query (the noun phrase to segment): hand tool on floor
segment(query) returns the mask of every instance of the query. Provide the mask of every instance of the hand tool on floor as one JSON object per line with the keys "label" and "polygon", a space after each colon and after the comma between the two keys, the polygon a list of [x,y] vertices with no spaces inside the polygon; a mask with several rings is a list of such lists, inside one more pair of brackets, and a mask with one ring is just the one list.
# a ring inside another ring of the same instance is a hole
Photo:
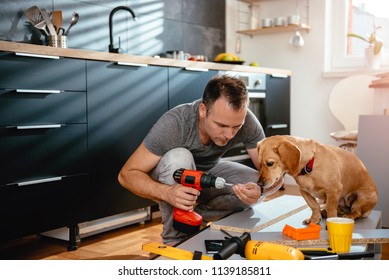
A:
{"label": "hand tool on floor", "polygon": [[[176,182],[184,186],[194,188],[200,191],[204,188],[216,188],[220,189],[228,186],[232,188],[233,184],[226,183],[225,179],[215,176],[211,174],[196,170],[190,170],[182,168],[177,170],[173,173],[173,177]],[[201,215],[193,211],[186,211],[181,209],[175,208],[173,212],[173,227],[177,230],[184,233],[189,234],[193,234],[199,230],[203,220]]]}
{"label": "hand tool on floor", "polygon": [[[220,255],[216,254],[212,257],[205,255],[198,251],[192,252],[182,249],[154,242],[150,242],[142,245],[142,250],[177,260],[191,260],[195,259],[204,260],[224,260],[231,256],[232,254],[237,253],[249,260],[304,260],[304,255],[298,250],[294,248],[265,242],[250,240],[250,233],[246,233],[240,237],[232,237],[233,241],[229,242],[229,248]],[[235,248],[235,244],[239,244],[236,250],[229,250]],[[243,252],[240,251],[243,247]]]}
{"label": "hand tool on floor", "polygon": [[203,260],[212,260],[212,257],[211,257],[204,255],[200,252],[200,254],[196,251],[192,253],[192,252],[182,249],[169,246],[155,242],[150,242],[142,245],[142,250],[143,250],[166,257],[177,260],[192,260],[197,259],[195,255],[199,255],[198,259]]}
{"label": "hand tool on floor", "polygon": [[[228,243],[228,239],[224,241],[231,246],[230,249],[217,253],[212,257],[205,255],[201,252],[197,251],[192,252],[182,249],[155,242],[149,242],[142,245],[142,250],[172,259],[179,260],[221,260],[228,259],[232,254],[237,253],[249,260],[347,260],[366,258],[373,258],[375,254],[372,252],[355,252],[340,254],[333,252],[328,248],[296,248],[265,242],[250,240],[250,233],[246,233],[240,237],[231,237],[235,240]],[[235,248],[237,242],[239,248]]]}
{"label": "hand tool on floor", "polygon": [[324,248],[299,248],[299,249],[304,255],[305,260],[354,260],[366,258],[374,258],[375,254],[375,253],[371,251],[363,252],[359,252],[339,253],[333,252],[330,248],[327,250],[320,250]]}
{"label": "hand tool on floor", "polygon": [[236,253],[245,258],[249,260],[304,260],[304,254],[299,250],[293,247],[256,240],[251,240],[251,236],[249,232],[244,232],[240,237],[228,235],[232,237],[226,239],[221,250],[218,253],[214,254],[213,259],[218,260],[223,260],[228,259],[232,255]]}

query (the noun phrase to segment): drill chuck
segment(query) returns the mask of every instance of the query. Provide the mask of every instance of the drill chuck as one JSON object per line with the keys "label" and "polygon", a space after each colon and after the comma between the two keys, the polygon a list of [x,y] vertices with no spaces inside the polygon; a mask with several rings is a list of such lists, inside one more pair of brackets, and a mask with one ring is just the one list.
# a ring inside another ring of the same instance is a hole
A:
{"label": "drill chuck", "polygon": [[234,185],[230,183],[226,183],[225,179],[224,179],[220,177],[216,177],[215,184],[215,188],[219,189],[230,186],[231,187]]}

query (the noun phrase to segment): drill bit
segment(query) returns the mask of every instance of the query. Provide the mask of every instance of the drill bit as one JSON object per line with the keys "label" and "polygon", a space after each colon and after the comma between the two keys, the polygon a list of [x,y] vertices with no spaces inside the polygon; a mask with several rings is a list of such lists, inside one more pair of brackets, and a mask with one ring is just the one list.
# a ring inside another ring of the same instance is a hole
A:
{"label": "drill bit", "polygon": [[227,187],[231,187],[235,184],[228,183],[225,181],[226,180],[220,177],[217,177],[214,184],[215,188],[220,189]]}

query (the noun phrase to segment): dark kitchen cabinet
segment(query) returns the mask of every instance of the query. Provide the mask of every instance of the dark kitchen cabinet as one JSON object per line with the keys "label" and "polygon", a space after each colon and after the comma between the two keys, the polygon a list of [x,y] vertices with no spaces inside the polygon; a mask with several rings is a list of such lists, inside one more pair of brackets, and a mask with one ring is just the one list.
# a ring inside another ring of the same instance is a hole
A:
{"label": "dark kitchen cabinet", "polygon": [[167,81],[168,75],[167,68],[154,66],[138,67],[119,65],[109,62],[87,61],[88,118],[88,128],[90,191],[86,203],[88,207],[88,220],[92,220],[152,205],[152,201],[138,197],[118,184],[117,176],[124,163],[140,144],[150,129],[162,114],[168,110],[168,86]]}
{"label": "dark kitchen cabinet", "polygon": [[85,91],[86,87],[85,80],[85,61],[81,60],[63,58],[56,56],[44,55],[40,57],[36,57],[23,53],[18,53],[0,52],[0,59],[1,63],[0,72],[0,88],[23,89],[56,90],[67,91]]}
{"label": "dark kitchen cabinet", "polygon": [[188,69],[182,68],[177,68],[169,67],[169,109],[174,107],[180,104],[191,102],[197,99],[202,98],[205,87],[208,82],[213,76],[217,75],[217,71],[196,71]]}
{"label": "dark kitchen cabinet", "polygon": [[266,88],[265,111],[265,120],[266,124],[264,128],[267,137],[274,135],[290,135],[290,76],[276,75],[266,75]]}
{"label": "dark kitchen cabinet", "polygon": [[2,215],[2,226],[0,232],[0,237],[4,240],[57,228],[74,225],[86,219],[86,209],[84,203],[87,192],[87,139],[86,108],[86,69],[84,61],[53,57],[32,57],[4,52],[0,55],[0,162],[1,166],[0,179],[0,211]]}

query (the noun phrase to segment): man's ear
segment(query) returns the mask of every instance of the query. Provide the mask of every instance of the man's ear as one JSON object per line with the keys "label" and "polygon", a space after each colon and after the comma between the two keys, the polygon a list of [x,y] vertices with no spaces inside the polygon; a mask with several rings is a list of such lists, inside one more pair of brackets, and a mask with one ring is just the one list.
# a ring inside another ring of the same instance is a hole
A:
{"label": "man's ear", "polygon": [[295,145],[292,143],[288,141],[284,141],[276,148],[281,160],[286,166],[288,170],[288,173],[293,174],[297,173],[300,171],[298,169],[301,157],[301,152],[299,148]]}
{"label": "man's ear", "polygon": [[205,104],[201,102],[199,106],[199,112],[200,118],[206,118],[207,110]]}

